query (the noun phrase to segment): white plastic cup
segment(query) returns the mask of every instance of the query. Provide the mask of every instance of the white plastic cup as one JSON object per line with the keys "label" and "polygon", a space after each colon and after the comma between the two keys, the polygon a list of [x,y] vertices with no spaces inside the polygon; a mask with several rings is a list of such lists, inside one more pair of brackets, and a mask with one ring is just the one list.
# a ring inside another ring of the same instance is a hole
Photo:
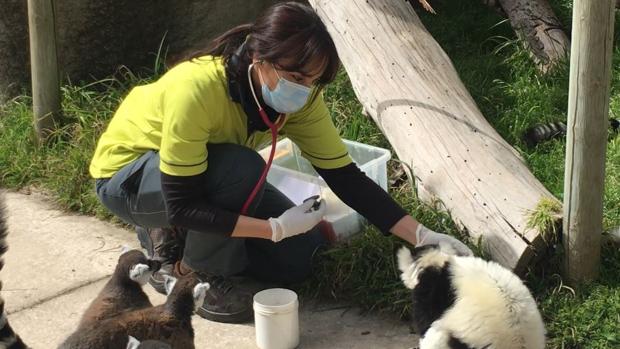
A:
{"label": "white plastic cup", "polygon": [[260,349],[291,349],[296,348],[299,344],[298,298],[296,293],[292,290],[280,288],[273,288],[261,291],[255,294],[253,298],[253,305],[255,321],[256,338],[257,344]]}

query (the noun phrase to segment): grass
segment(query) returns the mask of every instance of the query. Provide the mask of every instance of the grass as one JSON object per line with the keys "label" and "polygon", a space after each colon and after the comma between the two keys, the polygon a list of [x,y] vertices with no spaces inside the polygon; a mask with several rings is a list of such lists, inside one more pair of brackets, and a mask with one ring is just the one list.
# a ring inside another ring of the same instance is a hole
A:
{"label": "grass", "polygon": [[558,221],[562,213],[562,205],[551,198],[545,197],[540,200],[535,209],[528,213],[527,228],[537,228],[541,233],[543,240],[548,244],[555,244],[558,240],[558,234],[559,232]]}
{"label": "grass", "polygon": [[0,187],[19,188],[29,186],[42,188],[51,194],[60,206],[70,210],[86,214],[93,214],[99,217],[112,218],[107,210],[100,205],[94,193],[94,184],[88,173],[88,167],[96,142],[129,86],[144,82],[125,69],[119,69],[118,79],[107,79],[79,86],[67,85],[62,87],[62,103],[63,113],[57,129],[44,146],[37,146],[32,126],[31,97],[24,95],[15,98],[0,106],[0,165]]}
{"label": "grass", "polygon": [[[552,74],[541,76],[519,44],[509,24],[476,0],[447,0],[433,4],[439,15],[420,14],[422,21],[451,58],[463,81],[483,113],[503,137],[519,151],[535,175],[557,198],[562,199],[564,168],[564,142],[561,138],[528,149],[520,137],[526,128],[538,123],[565,120],[568,94],[568,66],[562,65]],[[29,97],[21,96],[0,106],[0,187],[17,188],[33,185],[48,192],[66,209],[111,219],[94,196],[92,180],[88,177],[87,168],[95,143],[122,97],[130,87],[145,81],[123,68],[117,77],[88,84],[67,85],[63,87],[63,107],[65,111],[61,126],[46,147],[37,147],[33,141]],[[595,282],[573,289],[566,287],[559,274],[559,252],[529,272],[526,279],[542,311],[549,333],[548,348],[620,348],[620,251],[612,246],[604,246],[602,256],[601,277]],[[408,294],[399,282],[393,255],[401,241],[393,237],[385,238],[371,227],[350,241],[327,252],[314,278],[306,285],[306,292],[312,289],[314,295],[334,298],[360,305],[368,309],[391,312],[398,316],[406,314],[409,306]],[[389,144],[371,120],[364,116],[346,75],[343,70],[325,92],[336,123],[344,137],[389,148]],[[459,236],[459,232],[449,215],[438,210],[440,203],[426,205],[417,200],[414,189],[407,182],[391,189],[391,194],[414,216],[432,229]],[[606,229],[620,225],[620,135],[610,135],[607,152],[607,167],[604,203],[604,225]],[[620,35],[615,34],[611,110],[611,116],[620,117]],[[570,27],[570,0],[551,0],[552,5],[566,27]],[[532,220],[532,224],[545,224],[550,212],[548,208],[536,211],[540,214]],[[159,73],[159,59],[155,64],[155,70],[146,80],[155,79]],[[398,164],[394,162],[389,166],[394,169]],[[618,16],[615,23],[620,28]]]}

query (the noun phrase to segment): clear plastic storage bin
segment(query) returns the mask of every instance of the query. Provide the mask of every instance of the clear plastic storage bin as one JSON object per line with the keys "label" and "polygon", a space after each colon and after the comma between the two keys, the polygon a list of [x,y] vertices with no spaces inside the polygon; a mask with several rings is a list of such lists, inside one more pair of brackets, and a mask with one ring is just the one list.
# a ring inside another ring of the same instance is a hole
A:
{"label": "clear plastic storage bin", "polygon": [[[327,212],[325,219],[331,223],[339,241],[361,230],[363,223],[363,217],[341,201],[331,190],[313,168],[309,161],[302,157],[299,148],[286,137],[277,143],[273,163],[266,180],[280,190],[296,204],[301,204],[303,200],[313,195],[320,195],[327,204]],[[353,160],[366,175],[381,186],[385,190],[387,190],[387,170],[386,165],[391,156],[389,150],[352,141],[346,140],[344,141]],[[259,152],[263,158],[268,159],[271,146],[267,146]]]}

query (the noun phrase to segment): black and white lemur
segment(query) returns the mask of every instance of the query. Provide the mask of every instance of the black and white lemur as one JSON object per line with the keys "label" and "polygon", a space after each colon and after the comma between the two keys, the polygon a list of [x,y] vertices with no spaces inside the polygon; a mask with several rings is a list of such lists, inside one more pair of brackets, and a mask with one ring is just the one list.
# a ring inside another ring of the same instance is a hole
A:
{"label": "black and white lemur", "polygon": [[[0,349],[21,349],[28,348],[18,335],[14,332],[9,323],[7,317],[4,307],[4,300],[0,295],[0,311],[1,315],[0,320]],[[0,271],[4,265],[4,261],[3,257],[7,250],[8,246],[6,241],[8,233],[8,225],[7,221],[8,215],[6,211],[4,194],[0,189]],[[0,291],[2,287],[2,283],[0,281]]]}
{"label": "black and white lemur", "polygon": [[404,246],[397,252],[398,266],[402,273],[401,278],[406,287],[412,290],[412,316],[414,328],[420,336],[419,349],[543,349],[545,345],[545,327],[535,301],[527,288],[517,276],[507,269],[494,262],[475,257],[459,257],[449,246],[430,245],[414,248],[413,252]]}

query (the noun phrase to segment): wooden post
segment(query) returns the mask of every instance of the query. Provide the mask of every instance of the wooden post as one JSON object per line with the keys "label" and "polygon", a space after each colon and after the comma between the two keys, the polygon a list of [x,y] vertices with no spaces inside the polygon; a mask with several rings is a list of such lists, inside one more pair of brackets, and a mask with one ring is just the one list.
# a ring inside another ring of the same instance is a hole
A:
{"label": "wooden post", "polygon": [[600,261],[600,247],[602,231],[603,196],[610,85],[611,60],[613,48],[612,42],[614,25],[614,0],[574,0],[573,16],[570,79],[569,92],[566,160],[564,190],[564,215],[563,232],[565,255],[565,272],[570,282],[580,282],[594,279],[598,276]]}
{"label": "wooden post", "polygon": [[54,127],[54,117],[59,114],[61,109],[60,100],[60,88],[58,74],[55,34],[55,22],[53,6],[53,0],[28,0],[28,8],[31,66],[32,81],[33,113],[35,129],[40,142],[44,141]]}

